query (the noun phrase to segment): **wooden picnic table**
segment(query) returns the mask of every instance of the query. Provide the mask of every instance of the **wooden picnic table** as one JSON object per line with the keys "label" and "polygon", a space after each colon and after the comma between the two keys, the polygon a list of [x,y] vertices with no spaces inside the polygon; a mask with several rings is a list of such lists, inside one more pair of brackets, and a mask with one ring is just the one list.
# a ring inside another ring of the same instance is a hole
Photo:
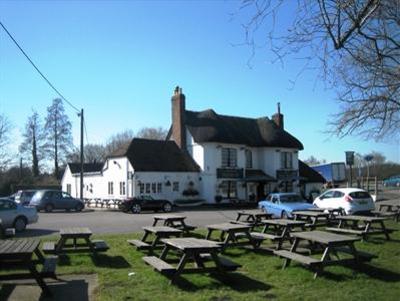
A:
{"label": "wooden picnic table", "polygon": [[[92,235],[92,231],[86,227],[70,227],[66,228],[60,229],[60,239],[56,242],[48,242],[44,243],[43,247],[43,251],[47,253],[60,253],[66,251],[89,251],[93,253],[105,251],[109,248],[105,241],[101,240],[91,240],[90,237]],[[67,244],[68,240],[72,240],[72,245]],[[84,242],[78,243],[78,239],[80,241]]]}
{"label": "wooden picnic table", "polygon": [[164,214],[160,215],[157,215],[153,216],[154,221],[152,226],[156,226],[157,225],[159,221],[163,221],[163,226],[167,226],[180,229],[186,232],[188,232],[195,229],[196,227],[189,225],[185,223],[186,216],[171,214]]}
{"label": "wooden picnic table", "polygon": [[260,234],[264,236],[264,238],[269,239],[277,243],[276,249],[281,249],[284,240],[290,240],[290,234],[294,228],[299,228],[303,230],[306,223],[305,221],[292,220],[288,219],[272,219],[268,220],[263,220],[261,224],[264,224],[264,228]]}
{"label": "wooden picnic table", "polygon": [[395,199],[393,200],[389,200],[376,203],[379,207],[379,211],[373,211],[373,215],[374,214],[379,217],[379,216],[384,217],[394,217],[394,218],[397,223],[400,219],[400,199]]}
{"label": "wooden picnic table", "polygon": [[[220,236],[219,239],[222,250],[226,249],[228,246],[249,245],[249,244],[253,246],[253,248],[257,248],[261,243],[265,239],[258,237],[253,237],[250,232],[252,228],[252,226],[240,224],[226,223],[221,223],[219,224],[207,225],[206,227],[208,230],[206,237],[207,240],[210,240],[213,232],[216,231],[220,232]],[[237,241],[240,239],[244,239],[244,241]]]}
{"label": "wooden picnic table", "polygon": [[292,214],[294,216],[294,220],[307,221],[308,223],[304,226],[310,228],[313,230],[318,226],[323,225],[327,225],[327,223],[329,219],[330,214],[326,212],[316,211],[305,210],[303,211],[293,211]]}
{"label": "wooden picnic table", "polygon": [[[165,246],[159,258],[154,256],[149,256],[143,257],[143,260],[160,272],[165,275],[171,277],[171,284],[183,273],[202,273],[219,272],[234,271],[241,266],[225,258],[217,256],[221,249],[220,244],[208,240],[193,238],[171,238],[162,240]],[[181,255],[178,265],[175,267],[169,264],[167,257],[171,249]],[[191,261],[195,263],[193,268],[186,268],[186,264]],[[214,265],[205,264],[210,260]]]}
{"label": "wooden picnic table", "polygon": [[345,215],[345,212],[343,208],[325,208],[313,207],[306,210],[309,211],[323,212],[327,212],[329,213],[329,217],[330,219],[334,219],[336,217],[334,216]]}
{"label": "wooden picnic table", "polygon": [[[0,274],[0,280],[27,279],[34,279],[40,287],[45,295],[51,295],[50,290],[44,280],[44,278],[52,278],[57,279],[55,272],[57,260],[57,257],[51,257],[45,258],[39,249],[40,241],[39,239],[19,239],[15,240],[0,240],[0,264],[2,269],[8,267],[13,270],[17,267],[20,269],[24,269],[30,271],[27,273]],[[41,265],[42,267],[40,273],[37,269],[37,265]],[[32,258],[35,253],[37,259]]]}
{"label": "wooden picnic table", "polygon": [[[137,249],[147,249],[149,252],[149,254],[152,254],[155,248],[158,246],[162,239],[167,238],[181,236],[183,231],[179,229],[166,226],[152,226],[148,227],[143,227],[144,234],[141,240],[128,240],[128,243],[137,247]],[[153,236],[153,240],[149,241],[147,240],[149,236]]]}
{"label": "wooden picnic table", "polygon": [[237,214],[236,220],[232,221],[234,223],[241,223],[250,225],[255,226],[261,225],[261,221],[265,219],[271,219],[273,215],[269,213],[257,211],[238,211]]}
{"label": "wooden picnic table", "polygon": [[[364,260],[370,260],[375,256],[370,254],[362,252],[356,250],[356,249],[353,243],[361,239],[359,237],[355,237],[343,235],[322,231],[307,231],[303,232],[295,232],[290,235],[295,238],[290,250],[278,250],[274,251],[274,254],[286,259],[283,265],[283,269],[289,266],[291,260],[297,261],[304,265],[308,266],[310,268],[315,272],[314,279],[322,272],[325,266],[360,262]],[[298,245],[301,240],[305,240],[309,242],[318,244],[323,246],[324,250],[320,259],[300,254],[296,252]],[[338,252],[350,255],[350,258],[339,259]],[[338,259],[332,259],[331,254],[336,256]]]}
{"label": "wooden picnic table", "polygon": [[[325,228],[329,231],[340,233],[353,234],[362,236],[363,239],[367,239],[368,236],[372,234],[384,234],[387,240],[390,240],[389,232],[393,231],[386,228],[384,222],[388,218],[380,217],[369,216],[353,215],[349,215],[345,216],[338,216],[337,219],[339,223],[337,227],[333,227]],[[360,226],[360,222],[363,223]]]}

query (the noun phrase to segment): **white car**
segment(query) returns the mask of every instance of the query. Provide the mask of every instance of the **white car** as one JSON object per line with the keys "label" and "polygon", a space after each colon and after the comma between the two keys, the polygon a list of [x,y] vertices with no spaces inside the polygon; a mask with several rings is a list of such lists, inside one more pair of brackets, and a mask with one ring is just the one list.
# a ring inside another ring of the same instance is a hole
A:
{"label": "white car", "polygon": [[343,208],[346,214],[352,214],[356,213],[369,212],[375,209],[374,201],[371,196],[367,191],[357,188],[337,188],[328,190],[314,200],[313,204],[320,208]]}
{"label": "white car", "polygon": [[0,198],[0,216],[1,224],[3,228],[14,228],[18,232],[25,230],[27,224],[34,223],[38,222],[38,216],[36,208],[32,207],[27,207],[15,202],[11,199],[7,198]]}

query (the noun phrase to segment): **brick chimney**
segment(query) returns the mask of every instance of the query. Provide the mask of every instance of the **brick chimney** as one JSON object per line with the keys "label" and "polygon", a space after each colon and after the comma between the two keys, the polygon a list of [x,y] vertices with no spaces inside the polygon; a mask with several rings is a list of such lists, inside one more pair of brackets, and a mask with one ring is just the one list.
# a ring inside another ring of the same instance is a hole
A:
{"label": "brick chimney", "polygon": [[280,104],[278,101],[277,106],[277,113],[271,116],[271,118],[279,128],[283,130],[284,128],[284,117],[282,113],[281,115],[280,108]]}
{"label": "brick chimney", "polygon": [[182,92],[182,88],[178,86],[174,89],[174,94],[171,99],[172,103],[172,137],[175,142],[182,150],[186,150],[186,139],[185,116],[185,96]]}

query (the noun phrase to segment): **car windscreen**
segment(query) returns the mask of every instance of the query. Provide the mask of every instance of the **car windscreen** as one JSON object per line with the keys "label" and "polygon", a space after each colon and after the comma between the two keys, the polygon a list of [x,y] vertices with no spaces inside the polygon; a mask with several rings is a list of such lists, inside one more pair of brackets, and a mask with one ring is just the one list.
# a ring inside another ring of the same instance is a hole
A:
{"label": "car windscreen", "polygon": [[280,202],[283,203],[289,203],[304,202],[304,201],[300,195],[295,195],[296,194],[292,195],[284,195],[280,196]]}
{"label": "car windscreen", "polygon": [[360,191],[356,191],[358,192],[353,192],[349,194],[351,198],[356,199],[360,199],[371,198],[371,196],[368,192]]}

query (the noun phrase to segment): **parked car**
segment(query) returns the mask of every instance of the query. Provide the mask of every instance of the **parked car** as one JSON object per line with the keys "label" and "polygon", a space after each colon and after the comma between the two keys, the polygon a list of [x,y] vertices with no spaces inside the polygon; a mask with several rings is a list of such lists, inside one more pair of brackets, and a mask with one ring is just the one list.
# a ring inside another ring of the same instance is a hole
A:
{"label": "parked car", "polygon": [[369,212],[375,209],[375,205],[373,200],[371,196],[367,191],[357,188],[334,188],[336,189],[331,189],[325,192],[321,195],[316,198],[313,203],[320,208],[340,208],[344,209],[345,213],[348,214],[360,213]]}
{"label": "parked car", "polygon": [[22,205],[29,205],[30,201],[37,190],[19,190],[14,194],[12,196],[15,202],[19,203]]}
{"label": "parked car", "polygon": [[60,209],[80,211],[84,210],[84,203],[79,199],[74,198],[67,193],[59,190],[40,190],[35,193],[30,202],[30,206],[36,207],[38,211],[43,210],[47,212],[51,212],[55,209]]}
{"label": "parked car", "polygon": [[2,228],[14,228],[18,232],[25,230],[27,224],[36,223],[38,220],[38,216],[36,208],[28,207],[24,206],[16,202],[9,198],[0,198],[0,218],[2,222]]}
{"label": "parked car", "polygon": [[395,175],[383,180],[383,185],[386,187],[400,187],[400,175]]}
{"label": "parked car", "polygon": [[161,210],[165,212],[171,212],[173,206],[171,202],[167,200],[163,199],[154,199],[153,197],[146,195],[130,198],[129,198],[121,202],[118,208],[124,212],[140,213],[143,210],[153,210],[156,212]]}
{"label": "parked car", "polygon": [[265,212],[270,213],[277,217],[284,218],[292,218],[292,211],[306,210],[315,206],[309,203],[298,194],[296,193],[273,193],[268,196],[266,200],[261,201],[258,203],[258,207]]}

